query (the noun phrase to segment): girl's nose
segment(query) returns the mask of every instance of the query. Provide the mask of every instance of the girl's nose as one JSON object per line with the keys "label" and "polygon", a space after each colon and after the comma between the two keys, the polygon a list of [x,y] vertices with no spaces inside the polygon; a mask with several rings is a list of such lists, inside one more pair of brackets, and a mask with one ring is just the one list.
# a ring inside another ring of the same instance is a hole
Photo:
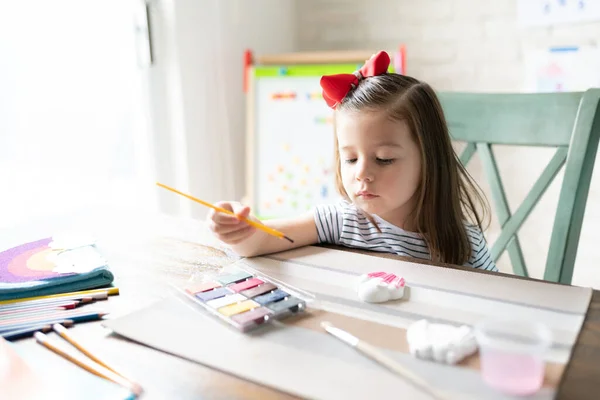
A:
{"label": "girl's nose", "polygon": [[374,178],[374,176],[366,162],[359,162],[357,166],[356,178],[358,182],[359,181],[372,182]]}

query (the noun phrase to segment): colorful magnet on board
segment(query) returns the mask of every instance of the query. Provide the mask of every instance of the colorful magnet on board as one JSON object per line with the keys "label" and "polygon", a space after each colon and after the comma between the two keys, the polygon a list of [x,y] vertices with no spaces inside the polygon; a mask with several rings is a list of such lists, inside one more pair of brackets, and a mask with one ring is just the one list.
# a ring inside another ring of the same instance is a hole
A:
{"label": "colorful magnet on board", "polygon": [[256,308],[249,311],[232,316],[231,319],[237,323],[242,325],[255,324],[259,324],[265,321],[265,317],[271,314],[270,310],[264,307]]}
{"label": "colorful magnet on board", "polygon": [[236,303],[247,300],[248,299],[240,294],[236,293],[237,294],[233,294],[212,300],[206,302],[206,304],[216,309]]}
{"label": "colorful magnet on board", "polygon": [[266,283],[261,285],[257,287],[240,292],[240,294],[241,294],[249,298],[254,298],[252,297],[258,296],[276,289],[278,288],[273,284],[269,282]]}
{"label": "colorful magnet on board", "polygon": [[265,305],[273,312],[275,316],[288,312],[297,312],[299,309],[304,307],[304,302],[296,297],[291,296],[286,299],[281,301],[276,302]]}
{"label": "colorful magnet on board", "polygon": [[228,294],[229,294],[233,293],[226,288],[221,287],[213,290],[210,290],[205,292],[197,293],[195,296],[199,299],[205,302],[208,301],[218,298],[222,297]]}
{"label": "colorful magnet on board", "polygon": [[207,282],[203,282],[191,287],[187,288],[186,289],[187,292],[193,295],[210,290],[215,289],[213,288],[221,287],[221,284],[217,282],[213,281],[209,281]]}
{"label": "colorful magnet on board", "polygon": [[215,278],[224,286],[234,283],[240,282],[247,279],[252,277],[252,275],[244,271],[235,272],[235,273],[219,276]]}
{"label": "colorful magnet on board", "polygon": [[280,289],[278,289],[270,293],[255,297],[253,300],[262,305],[266,305],[266,304],[279,301],[290,295],[286,292]]}
{"label": "colorful magnet on board", "polygon": [[218,312],[226,316],[230,316],[242,313],[251,310],[251,309],[259,307],[259,304],[252,300],[247,300],[242,302],[234,304],[219,308]]}
{"label": "colorful magnet on board", "polygon": [[234,292],[240,292],[249,289],[253,288],[265,282],[257,278],[253,278],[248,280],[237,283],[233,285],[228,286],[228,290],[229,289]]}

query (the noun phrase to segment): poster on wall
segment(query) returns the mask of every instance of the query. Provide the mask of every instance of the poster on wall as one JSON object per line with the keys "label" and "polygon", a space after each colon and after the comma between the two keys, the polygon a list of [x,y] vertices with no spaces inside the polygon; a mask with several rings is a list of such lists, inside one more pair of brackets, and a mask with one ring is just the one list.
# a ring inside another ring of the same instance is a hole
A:
{"label": "poster on wall", "polygon": [[575,46],[571,47],[559,47],[539,49],[529,52],[525,57],[526,79],[525,92],[555,92],[584,91],[593,87],[600,87],[600,47],[594,46]]}
{"label": "poster on wall", "polygon": [[600,0],[518,0],[517,7],[518,20],[520,25],[525,27],[530,26],[543,26],[573,23],[591,21],[600,21]]}

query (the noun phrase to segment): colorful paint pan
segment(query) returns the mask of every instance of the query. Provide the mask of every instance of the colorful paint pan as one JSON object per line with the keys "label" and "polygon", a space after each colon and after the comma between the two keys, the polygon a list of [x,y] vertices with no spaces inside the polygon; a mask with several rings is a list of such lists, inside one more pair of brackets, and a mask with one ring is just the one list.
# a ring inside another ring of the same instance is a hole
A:
{"label": "colorful paint pan", "polygon": [[265,282],[257,278],[254,278],[243,281],[233,285],[230,285],[228,288],[234,292],[239,292],[256,287]]}
{"label": "colorful paint pan", "polygon": [[234,304],[219,308],[218,312],[226,316],[230,316],[242,313],[261,306],[259,304],[251,300],[247,300],[242,302]]}
{"label": "colorful paint pan", "polygon": [[255,297],[253,300],[262,305],[266,305],[270,303],[279,301],[290,295],[288,293],[280,289],[275,290],[275,291],[268,293],[267,294]]}
{"label": "colorful paint pan", "polygon": [[305,301],[293,295],[293,291],[284,290],[275,283],[264,277],[255,275],[240,269],[220,274],[208,281],[199,283],[186,288],[184,292],[199,305],[212,315],[244,332],[271,321],[304,310],[306,306]]}
{"label": "colorful paint pan", "polygon": [[216,309],[233,304],[247,300],[247,298],[240,294],[233,294],[211,300],[206,302],[208,303],[206,304]]}
{"label": "colorful paint pan", "polygon": [[270,310],[264,307],[259,307],[243,313],[232,316],[232,320],[244,326],[247,326],[252,324],[256,325],[265,322],[265,318],[271,314]]}
{"label": "colorful paint pan", "polygon": [[273,284],[269,282],[268,282],[254,288],[243,291],[239,293],[249,298],[253,298],[253,297],[261,295],[274,290],[278,288]]}
{"label": "colorful paint pan", "polygon": [[199,293],[198,292],[195,296],[199,299],[205,302],[222,297],[228,294],[233,293],[226,288],[222,287],[215,289]]}
{"label": "colorful paint pan", "polygon": [[245,280],[249,278],[252,278],[252,275],[244,271],[240,271],[235,273],[220,276],[215,279],[222,284],[224,286],[226,286],[233,283],[237,283]]}
{"label": "colorful paint pan", "polygon": [[204,292],[221,286],[221,284],[217,282],[211,281],[207,281],[209,282],[204,282],[197,285],[186,288],[186,291],[194,296],[197,292],[198,293]]}
{"label": "colorful paint pan", "polygon": [[281,301],[268,304],[267,307],[272,311],[275,316],[286,313],[299,311],[299,308],[304,308],[304,302],[296,297],[290,297],[286,299]]}

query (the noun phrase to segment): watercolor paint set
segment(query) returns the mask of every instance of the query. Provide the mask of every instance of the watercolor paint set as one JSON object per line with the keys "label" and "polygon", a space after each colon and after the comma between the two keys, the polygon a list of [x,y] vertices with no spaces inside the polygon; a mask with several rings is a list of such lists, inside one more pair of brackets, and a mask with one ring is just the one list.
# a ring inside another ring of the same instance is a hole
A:
{"label": "watercolor paint set", "polygon": [[278,320],[302,312],[306,309],[306,299],[301,298],[295,290],[257,272],[236,267],[213,275],[208,275],[200,281],[186,285],[184,289],[186,295],[212,315],[244,332],[249,331],[271,321]]}

